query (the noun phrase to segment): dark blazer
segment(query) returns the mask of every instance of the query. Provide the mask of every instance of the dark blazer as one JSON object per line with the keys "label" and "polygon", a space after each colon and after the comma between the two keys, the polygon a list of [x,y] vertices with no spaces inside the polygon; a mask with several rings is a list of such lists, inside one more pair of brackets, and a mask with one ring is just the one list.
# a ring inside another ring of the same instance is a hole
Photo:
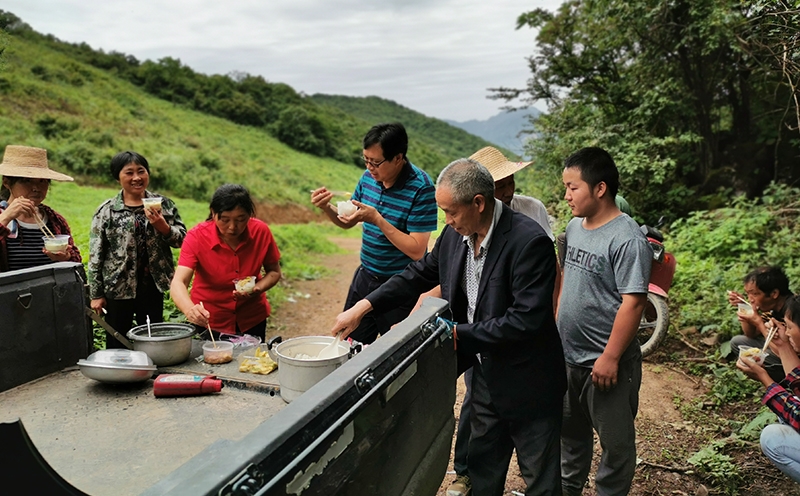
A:
{"label": "dark blazer", "polygon": [[419,261],[409,265],[405,271],[393,277],[367,297],[376,312],[382,312],[395,306],[395,302],[429,290],[441,283],[443,298],[449,301],[456,323],[458,359],[472,360],[478,353],[493,403],[500,415],[509,419],[530,418],[560,414],[566,386],[566,374],[562,347],[554,319],[552,301],[556,267],[556,258],[553,243],[536,221],[505,206],[493,234],[483,269],[473,323],[467,324],[467,300],[461,284],[468,248],[462,236],[448,226],[443,230],[432,251]]}

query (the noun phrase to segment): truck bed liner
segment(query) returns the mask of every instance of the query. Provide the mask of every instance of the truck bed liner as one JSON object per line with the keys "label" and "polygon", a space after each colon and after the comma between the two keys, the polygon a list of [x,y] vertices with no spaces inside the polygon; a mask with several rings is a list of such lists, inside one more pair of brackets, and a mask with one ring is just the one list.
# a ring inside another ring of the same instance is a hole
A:
{"label": "truck bed liner", "polygon": [[[0,393],[0,421],[13,421],[20,417],[34,444],[49,464],[69,482],[86,493],[94,495],[110,494],[123,495],[139,494],[218,440],[241,440],[261,423],[286,405],[270,384],[274,379],[258,381],[258,376],[247,374],[251,383],[263,383],[265,387],[261,392],[255,387],[234,388],[228,380],[220,393],[204,396],[176,398],[155,398],[152,391],[153,381],[126,385],[107,385],[85,378],[75,367]],[[191,363],[188,368],[202,369],[208,365]],[[176,372],[183,368],[171,368]]]}

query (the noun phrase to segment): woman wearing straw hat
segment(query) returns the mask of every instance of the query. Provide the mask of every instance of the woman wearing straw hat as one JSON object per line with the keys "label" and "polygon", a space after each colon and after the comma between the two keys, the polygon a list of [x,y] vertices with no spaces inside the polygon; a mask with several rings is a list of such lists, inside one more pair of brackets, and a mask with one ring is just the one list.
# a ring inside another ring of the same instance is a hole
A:
{"label": "woman wearing straw hat", "polygon": [[[0,271],[15,270],[39,266],[59,261],[81,262],[81,256],[71,237],[70,229],[65,219],[53,210],[42,203],[47,194],[51,180],[62,181],[73,181],[72,177],[57,172],[49,168],[46,150],[27,146],[7,145],[0,168],[2,178],[2,188],[0,206]],[[70,235],[66,249],[55,251],[45,250],[45,237],[53,237],[57,235]]]}
{"label": "woman wearing straw hat", "polygon": [[[92,309],[96,312],[107,312],[105,321],[118,331],[124,333],[132,326],[134,316],[139,325],[146,324],[148,316],[150,322],[159,323],[163,321],[164,294],[168,288],[174,272],[172,248],[180,248],[186,235],[186,229],[174,203],[167,197],[153,195],[148,189],[150,167],[144,156],[132,151],[123,151],[114,156],[110,163],[110,173],[120,184],[122,191],[99,206],[92,220],[90,235],[90,253],[87,271]],[[106,348],[120,348],[124,347],[115,337],[107,333]]]}

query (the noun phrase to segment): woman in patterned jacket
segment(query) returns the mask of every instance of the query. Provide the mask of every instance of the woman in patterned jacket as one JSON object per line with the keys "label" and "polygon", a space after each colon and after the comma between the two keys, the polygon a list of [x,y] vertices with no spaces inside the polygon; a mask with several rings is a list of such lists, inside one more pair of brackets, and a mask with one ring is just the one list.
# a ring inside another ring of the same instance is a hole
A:
{"label": "woman in patterned jacket", "polygon": [[[88,267],[91,307],[95,312],[107,312],[106,320],[114,329],[123,334],[131,328],[134,318],[139,325],[145,324],[148,315],[151,323],[162,322],[164,294],[168,289],[174,272],[174,264],[171,248],[179,248],[187,232],[175,205],[169,198],[161,196],[160,206],[145,208],[146,199],[158,197],[147,190],[150,169],[147,160],[137,152],[125,151],[112,158],[110,168],[112,176],[119,182],[122,188],[119,194],[100,205],[93,217],[90,234],[90,254]],[[107,348],[122,348],[121,343],[107,333]]]}

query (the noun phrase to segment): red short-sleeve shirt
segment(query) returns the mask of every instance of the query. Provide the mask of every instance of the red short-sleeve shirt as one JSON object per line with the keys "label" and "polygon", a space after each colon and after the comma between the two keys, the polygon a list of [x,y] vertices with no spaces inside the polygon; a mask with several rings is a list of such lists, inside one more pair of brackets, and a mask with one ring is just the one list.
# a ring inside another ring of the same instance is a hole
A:
{"label": "red short-sleeve shirt", "polygon": [[191,300],[196,304],[202,301],[204,307],[210,314],[210,325],[213,330],[223,333],[235,334],[237,324],[242,332],[264,321],[270,315],[270,306],[264,294],[242,300],[233,300],[234,280],[254,275],[259,281],[262,277],[261,270],[263,266],[277,263],[280,258],[280,253],[268,225],[259,219],[251,218],[245,232],[245,238],[236,250],[231,249],[228,245],[220,240],[214,221],[206,221],[192,228],[187,234],[182,245],[178,265],[188,267],[194,271],[194,277],[191,293]]}

